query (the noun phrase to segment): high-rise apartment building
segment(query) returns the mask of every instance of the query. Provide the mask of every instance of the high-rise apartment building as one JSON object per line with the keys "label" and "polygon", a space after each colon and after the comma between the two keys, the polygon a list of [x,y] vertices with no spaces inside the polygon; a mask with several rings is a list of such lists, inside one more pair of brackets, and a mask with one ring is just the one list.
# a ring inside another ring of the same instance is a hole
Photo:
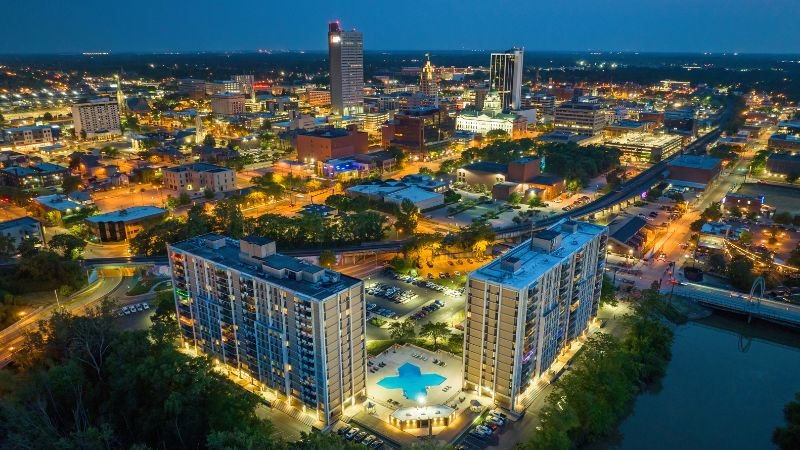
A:
{"label": "high-rise apartment building", "polygon": [[119,105],[115,98],[99,98],[72,105],[73,126],[77,137],[91,139],[103,135],[117,135],[121,134],[121,126]]}
{"label": "high-rise apartment building", "polygon": [[179,325],[184,343],[224,364],[254,385],[274,392],[278,398],[313,415],[327,427],[339,419],[344,409],[366,394],[366,364],[364,287],[361,281],[295,258],[276,253],[274,242],[257,236],[236,240],[212,233],[170,245],[168,250]]}
{"label": "high-rise apartment building", "polygon": [[511,108],[518,111],[521,107],[521,88],[522,82],[524,49],[517,49],[515,48],[502,53],[492,53],[490,63],[490,89],[498,92],[501,96],[503,109]]}
{"label": "high-rise apartment building", "polygon": [[532,238],[468,275],[464,354],[464,388],[477,390],[480,395],[491,397],[496,404],[506,409],[520,411],[525,405],[532,384],[545,374],[561,352],[569,343],[587,330],[591,318],[595,317],[598,310],[608,235],[606,227],[584,222],[563,221],[548,229],[535,233]]}
{"label": "high-rise apartment building", "polygon": [[436,77],[435,69],[430,60],[430,56],[426,54],[427,60],[420,73],[420,92],[427,96],[434,97],[438,95],[438,81]]}
{"label": "high-rise apartment building", "polygon": [[332,113],[343,116],[357,114],[363,112],[364,87],[363,70],[363,37],[361,32],[342,30],[338,21],[329,23],[328,41],[329,49],[331,104]]}

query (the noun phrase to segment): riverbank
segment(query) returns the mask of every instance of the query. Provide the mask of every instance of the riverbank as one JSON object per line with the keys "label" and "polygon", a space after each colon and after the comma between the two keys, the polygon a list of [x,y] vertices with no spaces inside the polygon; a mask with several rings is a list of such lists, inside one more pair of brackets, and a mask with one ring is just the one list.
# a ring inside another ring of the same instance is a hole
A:
{"label": "riverbank", "polygon": [[567,449],[607,440],[609,436],[616,435],[617,426],[627,416],[638,394],[658,386],[671,357],[671,345],[673,337],[672,324],[684,322],[686,317],[664,301],[656,290],[645,290],[634,305],[634,313],[625,318],[626,332],[621,339],[609,334],[600,334],[590,337],[574,360],[570,370],[561,378],[547,398],[542,411],[542,419],[530,441],[521,447],[527,449]]}

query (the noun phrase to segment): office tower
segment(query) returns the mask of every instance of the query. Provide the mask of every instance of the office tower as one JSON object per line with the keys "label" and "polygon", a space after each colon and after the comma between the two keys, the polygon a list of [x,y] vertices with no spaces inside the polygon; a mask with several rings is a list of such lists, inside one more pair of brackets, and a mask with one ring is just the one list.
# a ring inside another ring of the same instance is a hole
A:
{"label": "office tower", "polygon": [[99,98],[72,105],[73,124],[76,135],[82,139],[99,137],[101,135],[117,135],[121,134],[120,110],[116,99],[108,98]]}
{"label": "office tower", "polygon": [[327,427],[340,418],[342,411],[366,393],[366,365],[364,289],[361,281],[295,258],[276,253],[275,242],[259,237],[244,238],[239,241],[211,233],[170,245],[168,251],[180,330],[184,344],[212,357],[256,386],[274,392],[277,397],[313,415]]}
{"label": "office tower", "polygon": [[254,75],[250,74],[246,74],[242,75],[235,75],[232,77],[234,82],[238,85],[239,92],[252,100],[255,98]]}
{"label": "office tower", "polygon": [[515,48],[502,53],[492,53],[490,64],[490,89],[494,90],[501,94],[503,110],[509,108],[518,111],[521,107],[521,88],[522,82],[524,49],[517,49]]}
{"label": "office tower", "polygon": [[554,127],[555,131],[562,131],[591,136],[599,134],[607,124],[607,116],[602,104],[596,102],[578,101],[569,101],[561,104],[555,108],[554,121]]}
{"label": "office tower", "polygon": [[224,93],[216,94],[211,96],[211,106],[212,114],[225,115],[227,116],[239,114],[245,112],[245,105],[246,99],[244,95],[237,93],[226,92]]}
{"label": "office tower", "polygon": [[491,397],[496,404],[506,409],[520,411],[529,400],[530,389],[548,370],[559,354],[569,343],[587,330],[590,319],[596,316],[599,304],[607,241],[607,227],[584,222],[562,221],[549,229],[537,232],[529,239],[500,257],[468,275],[464,356],[464,388],[477,390],[481,395]]}
{"label": "office tower", "polygon": [[343,31],[338,21],[329,23],[328,43],[329,49],[331,104],[332,114],[345,116],[357,114],[363,112],[364,85],[363,74],[363,38],[361,32],[354,31]]}
{"label": "office tower", "polygon": [[435,70],[431,63],[429,55],[426,55],[427,61],[420,74],[420,91],[423,95],[434,97],[438,95],[438,80],[436,79]]}

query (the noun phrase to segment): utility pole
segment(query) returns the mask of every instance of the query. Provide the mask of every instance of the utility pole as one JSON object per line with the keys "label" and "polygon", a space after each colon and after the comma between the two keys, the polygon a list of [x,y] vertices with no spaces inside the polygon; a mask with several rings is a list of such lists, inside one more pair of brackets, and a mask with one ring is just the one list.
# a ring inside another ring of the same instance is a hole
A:
{"label": "utility pole", "polygon": [[57,304],[57,308],[59,309],[61,308],[60,301],[58,296],[57,289],[54,289],[54,292]]}

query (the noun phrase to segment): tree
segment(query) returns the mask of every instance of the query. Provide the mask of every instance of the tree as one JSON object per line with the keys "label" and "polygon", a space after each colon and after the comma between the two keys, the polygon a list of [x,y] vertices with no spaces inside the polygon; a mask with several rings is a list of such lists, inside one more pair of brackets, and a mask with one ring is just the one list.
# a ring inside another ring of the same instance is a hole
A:
{"label": "tree", "polygon": [[407,342],[414,338],[416,333],[414,323],[409,320],[403,321],[396,321],[392,322],[389,326],[389,333],[390,337],[396,341],[403,343]]}
{"label": "tree", "polygon": [[615,287],[612,281],[608,276],[604,274],[601,288],[600,303],[602,305],[607,305],[616,306],[618,302],[616,295]]}
{"label": "tree", "polygon": [[181,192],[178,197],[177,201],[177,205],[180,206],[186,205],[190,203],[191,203],[191,198],[187,192]]}
{"label": "tree", "polygon": [[205,188],[203,191],[204,198],[207,200],[211,200],[214,199],[214,192],[209,188]]}
{"label": "tree", "polygon": [[60,251],[63,256],[68,259],[80,259],[81,256],[86,246],[86,242],[78,237],[70,234],[58,234],[51,237],[49,244],[50,248]]}
{"label": "tree", "polygon": [[486,139],[490,142],[501,141],[509,139],[509,135],[506,131],[499,129],[494,129],[496,130],[491,130],[486,133]]}
{"label": "tree", "polygon": [[451,333],[448,325],[444,322],[428,322],[422,325],[419,335],[423,337],[427,337],[433,340],[434,344],[434,351],[438,350],[438,344],[440,340],[448,338]]}
{"label": "tree", "polygon": [[0,233],[0,257],[7,258],[14,256],[17,252],[17,248],[15,242],[13,238],[5,234]]}
{"label": "tree", "polygon": [[786,404],[783,410],[785,425],[775,429],[772,436],[772,441],[782,450],[790,450],[800,448],[800,393],[798,393],[793,400]]}
{"label": "tree", "polygon": [[789,183],[793,183],[797,181],[800,177],[800,173],[796,172],[789,172],[786,176],[786,181]]}
{"label": "tree", "polygon": [[776,213],[773,217],[773,222],[778,224],[787,225],[792,223],[793,217],[791,213],[787,211],[781,211],[783,212]]}
{"label": "tree", "polygon": [[336,256],[334,252],[328,249],[321,251],[319,258],[319,264],[323,267],[330,269],[335,265],[337,261]]}
{"label": "tree", "polygon": [[739,242],[744,245],[748,245],[752,242],[753,236],[752,232],[748,231],[743,231],[739,236]]}
{"label": "tree", "polygon": [[508,199],[508,203],[512,205],[517,205],[521,202],[522,198],[521,194],[517,192],[514,192],[510,194]]}
{"label": "tree", "polygon": [[244,227],[245,219],[238,203],[238,199],[226,199],[218,202],[215,206],[212,218],[212,227],[214,231],[231,237],[235,239],[241,238],[244,234]]}
{"label": "tree", "polygon": [[62,188],[65,194],[68,194],[78,190],[81,185],[82,181],[79,176],[65,175],[62,181]]}
{"label": "tree", "polygon": [[715,251],[709,254],[707,264],[709,271],[719,273],[724,273],[726,268],[726,260],[724,254],[720,251]]}
{"label": "tree", "polygon": [[532,196],[528,202],[529,207],[534,208],[540,208],[545,206],[545,204],[539,196]]}
{"label": "tree", "polygon": [[397,222],[395,225],[398,229],[402,229],[406,232],[410,234],[414,233],[418,224],[419,218],[419,210],[410,199],[403,199],[397,213]]}
{"label": "tree", "polygon": [[752,273],[753,267],[753,263],[743,255],[735,255],[727,266],[727,274],[733,286],[741,290],[748,290],[751,288],[754,278]]}
{"label": "tree", "polygon": [[179,351],[173,343],[178,334],[175,326],[157,322],[147,331],[122,331],[113,323],[112,304],[105,302],[82,317],[63,312],[56,312],[26,339],[16,373],[11,375],[14,392],[4,392],[4,401],[0,407],[0,445],[9,448],[232,448],[272,449],[278,446],[271,423],[256,418],[255,411],[260,399],[215,371],[211,359],[193,357]]}
{"label": "tree", "polygon": [[216,147],[216,141],[213,135],[209,134],[208,134],[204,137],[203,144],[205,146],[212,147]]}

